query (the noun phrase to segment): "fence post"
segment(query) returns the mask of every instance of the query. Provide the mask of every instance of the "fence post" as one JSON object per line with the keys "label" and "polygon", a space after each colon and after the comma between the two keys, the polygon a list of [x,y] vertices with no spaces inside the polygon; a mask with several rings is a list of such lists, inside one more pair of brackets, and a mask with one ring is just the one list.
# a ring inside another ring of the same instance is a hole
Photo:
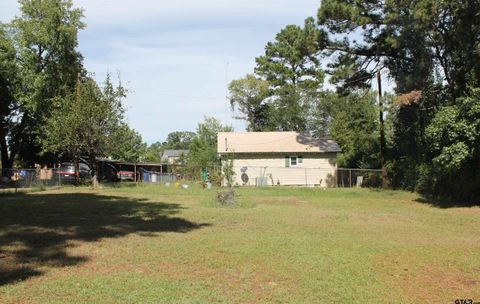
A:
{"label": "fence post", "polygon": [[352,171],[353,170],[349,169],[349,185],[351,189],[352,186]]}

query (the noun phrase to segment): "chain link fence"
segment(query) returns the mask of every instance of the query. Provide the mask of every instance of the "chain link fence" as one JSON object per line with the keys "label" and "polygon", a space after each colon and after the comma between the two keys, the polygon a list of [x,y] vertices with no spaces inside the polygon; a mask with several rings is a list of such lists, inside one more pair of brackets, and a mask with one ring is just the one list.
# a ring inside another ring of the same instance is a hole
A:
{"label": "chain link fence", "polygon": [[336,167],[324,168],[286,167],[273,167],[245,166],[241,167],[233,166],[234,173],[233,180],[234,185],[245,186],[277,186],[275,185],[318,187],[332,188],[339,187],[343,188],[348,187],[381,187],[381,170],[373,169],[334,168]]}
{"label": "chain link fence", "polygon": [[364,187],[379,188],[382,186],[381,171],[380,169],[366,169],[336,168],[336,187]]}
{"label": "chain link fence", "polygon": [[[294,186],[315,186],[332,188],[337,187],[343,188],[348,187],[381,187],[381,170],[377,169],[331,168],[303,168],[259,167],[248,166],[250,167],[234,168],[234,186],[277,186],[281,185]],[[0,174],[0,189],[11,189],[41,187],[54,187],[75,184],[75,176],[70,172],[63,172],[59,169],[48,169],[1,169]],[[117,178],[117,182],[136,182],[153,184],[157,185],[182,181],[197,182],[202,182],[201,172],[205,170],[208,174],[207,180],[216,185],[225,184],[220,167],[198,168],[188,169],[177,167],[175,172],[164,173],[144,170],[138,171],[136,179],[133,174],[127,178]],[[86,179],[82,179],[83,183],[88,183]]]}
{"label": "chain link fence", "polygon": [[[44,168],[46,169],[0,169],[0,189],[14,189],[40,187],[57,187],[65,185],[74,185],[76,182],[75,174],[71,172],[64,172],[64,170],[58,168],[50,169]],[[116,178],[108,179],[102,179],[103,181],[112,182],[134,182],[160,184],[176,182],[180,177],[180,175],[176,173],[162,173],[153,171],[141,170],[137,170],[137,178],[135,179],[135,173],[127,171],[118,171],[122,174],[116,174]],[[91,180],[90,178],[82,174],[79,180],[81,184],[88,184]]]}
{"label": "chain link fence", "polygon": [[57,169],[0,169],[0,189],[16,189],[21,188],[44,187],[53,187],[75,183],[75,177],[70,175],[67,176]]}
{"label": "chain link fence", "polygon": [[[258,166],[234,166],[232,167],[233,173],[233,185],[238,186],[299,186],[335,188],[362,187],[381,187],[381,169],[375,169],[337,168],[334,167],[322,168],[290,167]],[[208,180],[217,185],[225,185],[226,181],[222,175],[222,171],[220,167],[207,167],[209,168],[191,167],[187,168],[177,167],[175,171],[180,173],[177,175],[182,179],[194,182],[202,182],[201,171],[206,169],[208,172]]]}
{"label": "chain link fence", "polygon": [[143,171],[141,175],[140,181],[144,183],[157,184],[173,183],[180,179],[180,175],[176,173],[161,173],[153,171]]}

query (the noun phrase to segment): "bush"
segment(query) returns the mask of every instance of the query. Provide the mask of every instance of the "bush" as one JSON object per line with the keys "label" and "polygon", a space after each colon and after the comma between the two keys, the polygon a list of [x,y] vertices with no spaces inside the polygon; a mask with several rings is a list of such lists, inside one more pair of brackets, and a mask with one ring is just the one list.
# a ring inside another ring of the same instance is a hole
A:
{"label": "bush", "polygon": [[231,204],[235,203],[235,197],[236,197],[234,189],[231,187],[226,190],[221,190],[217,192],[217,200],[221,205]]}

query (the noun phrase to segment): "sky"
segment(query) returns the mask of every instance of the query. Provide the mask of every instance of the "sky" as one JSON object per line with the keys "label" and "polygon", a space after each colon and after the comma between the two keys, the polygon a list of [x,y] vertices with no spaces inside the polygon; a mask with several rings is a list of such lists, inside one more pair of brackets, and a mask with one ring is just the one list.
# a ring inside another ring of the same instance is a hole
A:
{"label": "sky", "polygon": [[[97,81],[103,81],[107,72],[120,75],[122,82],[130,91],[125,101],[129,125],[139,132],[147,143],[165,140],[168,133],[175,131],[195,131],[197,125],[207,116],[216,118],[225,124],[232,125],[236,131],[245,131],[245,122],[234,119],[226,98],[228,82],[253,72],[256,57],[263,55],[266,42],[274,40],[276,33],[289,24],[302,25],[307,16],[315,16],[320,4],[320,0],[168,0],[73,0],[74,6],[84,9],[86,28],[79,33],[79,49],[84,57],[84,64],[87,70],[94,73]],[[17,0],[0,0],[0,21],[7,22],[20,13]]]}

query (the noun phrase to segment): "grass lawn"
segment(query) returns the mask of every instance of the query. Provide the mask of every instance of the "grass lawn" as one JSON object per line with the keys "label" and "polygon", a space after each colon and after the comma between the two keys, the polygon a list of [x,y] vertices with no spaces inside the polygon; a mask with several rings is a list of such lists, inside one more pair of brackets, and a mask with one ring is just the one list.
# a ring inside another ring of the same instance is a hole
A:
{"label": "grass lawn", "polygon": [[263,188],[238,188],[239,202],[237,206],[223,207],[214,204],[215,190],[187,189],[159,186],[140,186],[92,190],[85,188],[69,188],[19,194],[0,194],[0,303],[9,303],[242,303],[453,303],[456,298],[469,298],[480,302],[480,207],[460,207],[442,208],[427,203],[413,193],[359,189]]}

